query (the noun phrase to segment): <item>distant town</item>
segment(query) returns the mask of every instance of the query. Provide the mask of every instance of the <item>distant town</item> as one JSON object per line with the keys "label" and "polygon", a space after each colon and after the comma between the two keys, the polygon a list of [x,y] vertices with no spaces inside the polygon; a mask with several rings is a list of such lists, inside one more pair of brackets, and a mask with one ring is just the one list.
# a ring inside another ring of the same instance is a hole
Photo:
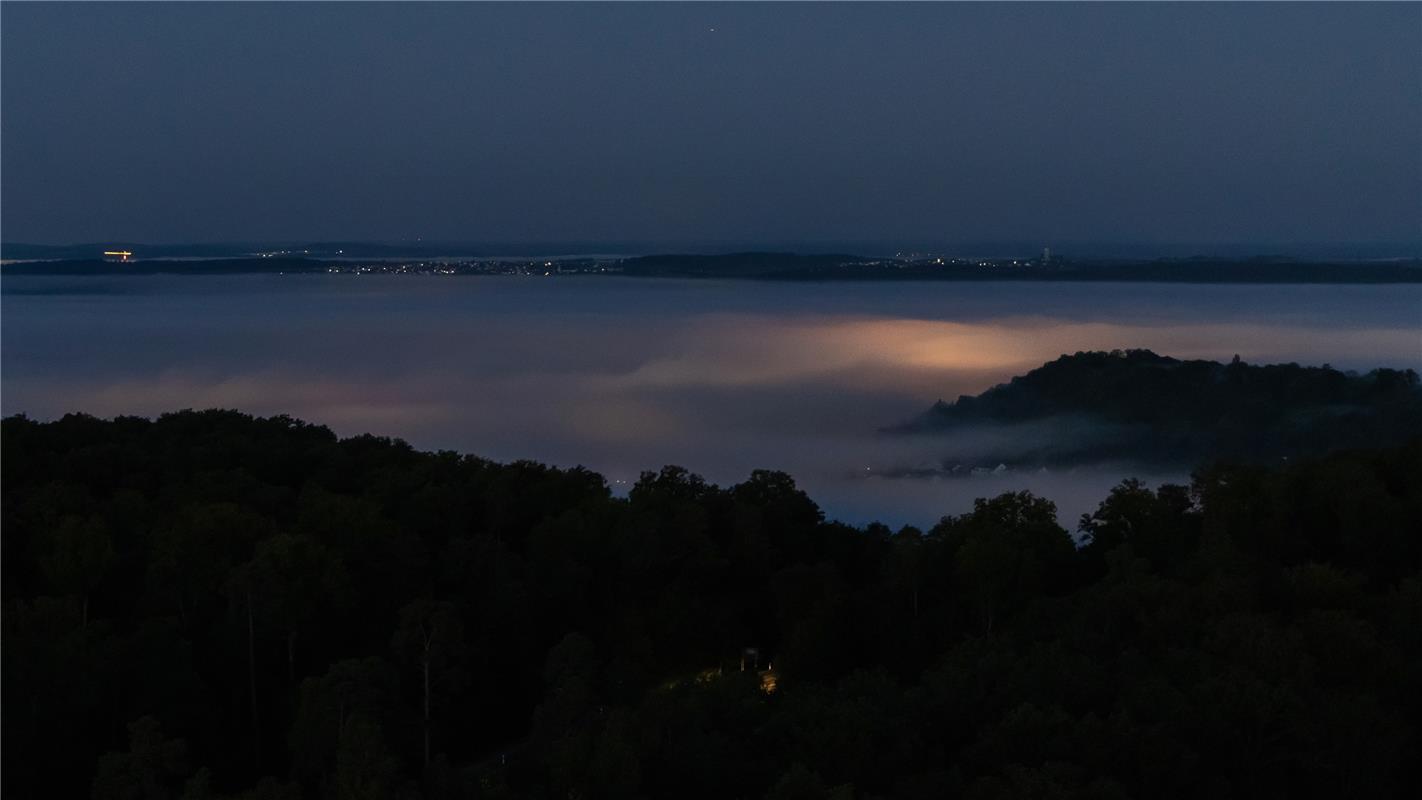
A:
{"label": "distant town", "polygon": [[370,255],[369,247],[348,254],[345,249],[279,249],[228,255],[170,255],[162,248],[149,255],[134,246],[95,248],[87,256],[73,248],[46,250],[7,246],[3,275],[220,274],[292,274],[474,276],[504,275],[534,277],[577,276],[804,281],[872,281],[895,280],[1001,281],[1005,280],[1177,282],[1198,283],[1422,283],[1422,258],[1303,260],[1278,256],[1133,259],[1080,258],[1054,254],[1049,247],[1029,257],[972,258],[939,253],[905,252],[875,257],[841,254],[803,254],[780,252],[744,252],[720,254],[588,255],[545,257],[481,257]]}

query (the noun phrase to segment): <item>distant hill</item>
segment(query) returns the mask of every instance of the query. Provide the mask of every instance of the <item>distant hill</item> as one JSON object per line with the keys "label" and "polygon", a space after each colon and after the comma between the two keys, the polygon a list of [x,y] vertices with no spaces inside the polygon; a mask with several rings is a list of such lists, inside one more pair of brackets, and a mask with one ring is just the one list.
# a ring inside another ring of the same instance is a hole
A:
{"label": "distant hill", "polygon": [[1363,374],[1295,364],[1265,365],[1175,359],[1144,350],[1081,352],[1065,356],[977,395],[939,402],[919,418],[889,431],[963,438],[968,432],[999,431],[991,442],[946,455],[941,469],[949,470],[1005,464],[1009,467],[1057,467],[1114,460],[1187,467],[1211,459],[1270,461],[1346,448],[1380,446],[1422,434],[1422,388],[1414,370],[1377,369]]}
{"label": "distant hill", "polygon": [[87,260],[100,258],[105,250],[130,250],[140,259],[168,259],[177,261],[219,258],[237,259],[259,257],[324,258],[416,258],[454,255],[473,256],[485,251],[478,246],[460,243],[327,241],[323,242],[249,242],[182,244],[157,244],[117,241],[113,242],[54,245],[8,242],[0,244],[0,258],[19,260]]}
{"label": "distant hill", "polygon": [[626,259],[619,264],[620,273],[629,276],[814,281],[874,281],[897,280],[930,281],[1101,281],[1209,283],[1422,283],[1422,261],[1407,259],[1383,261],[1303,261],[1263,255],[1242,259],[1206,257],[1145,260],[1059,260],[1049,261],[1009,259],[877,258],[843,254],[805,254],[766,252],[749,252],[712,255],[678,254],[651,255]]}
{"label": "distant hill", "polygon": [[621,265],[622,274],[636,276],[696,277],[711,278],[792,278],[851,268],[863,269],[881,262],[862,257],[842,254],[820,254],[808,255],[778,252],[744,252],[712,255],[690,254],[666,254],[635,257],[624,260]]}
{"label": "distant hill", "polygon": [[[587,255],[559,260],[564,272],[586,273],[591,271],[565,268],[577,261],[597,264],[599,274],[644,277],[794,281],[1032,281],[1295,284],[1300,283],[1349,284],[1422,283],[1422,261],[1413,258],[1382,261],[1300,261],[1271,256],[1236,259],[1202,257],[1183,259],[1127,260],[954,259],[909,257],[870,257],[845,254],[806,254],[786,252],[740,252],[720,254],[668,254],[637,256]],[[450,246],[421,246],[324,243],[304,247],[240,252],[241,245],[207,245],[197,251],[116,244],[137,254],[134,260],[120,264],[99,260],[104,245],[50,246],[5,245],[3,257],[19,262],[4,265],[4,274],[66,275],[127,273],[218,274],[342,270],[355,260],[368,259],[376,272],[419,272],[401,267],[436,258],[459,274],[524,273],[530,266],[530,257],[455,255]]]}
{"label": "distant hill", "polygon": [[289,272],[324,272],[333,264],[340,263],[303,258],[272,257],[268,258],[220,258],[185,260],[167,260],[161,259],[121,262],[88,259],[26,262],[7,264],[2,268],[5,276],[22,275],[102,276],[167,274],[197,276]]}

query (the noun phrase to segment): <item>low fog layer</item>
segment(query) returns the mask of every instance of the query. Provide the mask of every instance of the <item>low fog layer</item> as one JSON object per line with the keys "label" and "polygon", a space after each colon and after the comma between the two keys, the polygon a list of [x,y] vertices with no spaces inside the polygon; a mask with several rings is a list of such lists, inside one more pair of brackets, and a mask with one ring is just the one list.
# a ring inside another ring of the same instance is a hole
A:
{"label": "low fog layer", "polygon": [[[1013,473],[958,479],[893,479],[882,472],[941,458],[942,440],[881,436],[879,430],[915,415],[937,399],[975,393],[1070,351],[1144,347],[1176,357],[1332,364],[1339,368],[1422,367],[1422,287],[991,284],[747,284],[658,280],[311,276],[243,276],[226,278],[140,277],[105,279],[10,278],[3,283],[3,411],[47,419],[69,412],[152,415],[181,408],[230,407],[257,414],[285,413],[329,426],[344,436],[368,432],[405,438],[421,449],[456,449],[502,460],[525,458],[597,469],[621,490],[642,470],[677,463],[722,484],[740,481],[754,468],[784,469],[836,518],[920,524],[969,508],[972,498],[1027,487],[1056,500],[1068,527],[1130,469],[1116,464],[1045,474]],[[1042,432],[982,431],[984,444]],[[1138,475],[1149,480],[1186,480],[1178,475]]]}

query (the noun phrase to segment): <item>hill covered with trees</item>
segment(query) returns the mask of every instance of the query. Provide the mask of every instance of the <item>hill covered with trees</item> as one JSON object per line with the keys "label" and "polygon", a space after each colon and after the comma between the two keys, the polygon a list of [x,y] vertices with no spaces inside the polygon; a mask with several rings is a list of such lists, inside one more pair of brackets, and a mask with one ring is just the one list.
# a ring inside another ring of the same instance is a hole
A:
{"label": "hill covered with trees", "polygon": [[[1179,360],[1144,350],[1068,354],[975,396],[962,396],[950,403],[940,400],[920,418],[889,430],[894,433],[943,434],[950,447],[953,434],[990,429],[1006,432],[993,445],[968,447],[971,452],[945,454],[942,470],[969,466],[1060,467],[1108,461],[1186,468],[1213,459],[1266,463],[1347,448],[1386,446],[1422,434],[1422,386],[1415,370],[1376,369],[1364,374],[1294,364],[1250,365],[1236,357],[1229,365],[1205,360]],[[1027,433],[1011,435],[1014,426]]]}
{"label": "hill covered with trees", "polygon": [[402,442],[368,436],[345,439],[296,420],[209,410],[141,419],[3,420],[3,791],[6,797],[181,798],[879,798],[1400,796],[1421,782],[1422,670],[1422,440],[1385,450],[1343,452],[1282,467],[1218,466],[1197,472],[1191,487],[1121,483],[1071,535],[1049,502],[1026,493],[1003,494],[925,531],[831,523],[787,475],[763,471],[723,489],[674,466],[648,473],[621,499],[595,473],[413,450]]}

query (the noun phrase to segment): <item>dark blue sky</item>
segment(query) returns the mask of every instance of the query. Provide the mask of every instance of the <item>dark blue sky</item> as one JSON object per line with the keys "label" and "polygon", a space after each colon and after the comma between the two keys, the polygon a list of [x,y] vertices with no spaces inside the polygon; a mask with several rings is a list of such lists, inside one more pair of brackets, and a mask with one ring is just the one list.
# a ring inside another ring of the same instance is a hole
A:
{"label": "dark blue sky", "polygon": [[506,5],[4,4],[0,103],[0,232],[6,241],[244,241],[285,239],[730,242],[853,241],[1377,242],[1422,239],[1422,5],[1281,4],[1225,5]]}

